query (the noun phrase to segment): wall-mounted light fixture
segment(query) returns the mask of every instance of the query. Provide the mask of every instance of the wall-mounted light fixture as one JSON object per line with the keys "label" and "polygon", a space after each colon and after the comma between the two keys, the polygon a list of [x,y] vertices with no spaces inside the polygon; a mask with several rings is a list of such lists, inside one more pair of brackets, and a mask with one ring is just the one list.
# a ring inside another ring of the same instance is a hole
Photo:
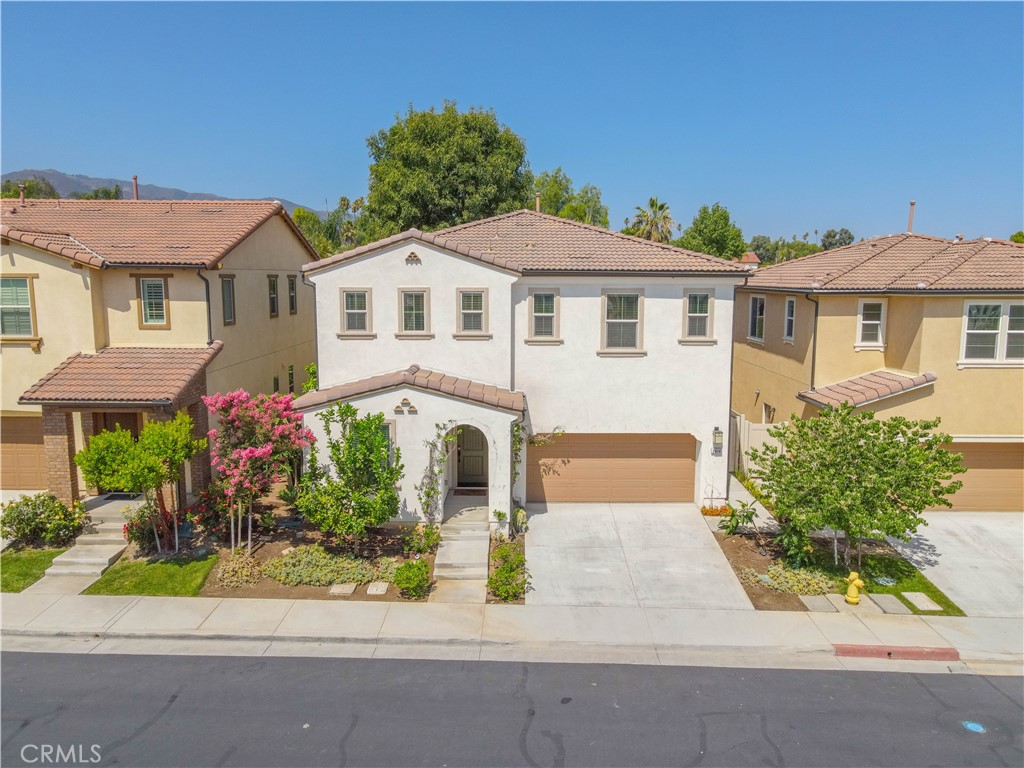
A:
{"label": "wall-mounted light fixture", "polygon": [[722,456],[724,443],[724,433],[720,428],[716,426],[713,431],[712,454],[714,456]]}

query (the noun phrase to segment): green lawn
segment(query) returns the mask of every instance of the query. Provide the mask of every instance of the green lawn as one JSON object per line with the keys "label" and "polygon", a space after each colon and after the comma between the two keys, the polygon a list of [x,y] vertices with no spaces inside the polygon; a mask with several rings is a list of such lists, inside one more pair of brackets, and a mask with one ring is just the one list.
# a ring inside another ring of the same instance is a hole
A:
{"label": "green lawn", "polygon": [[198,558],[170,558],[146,560],[120,561],[107,570],[99,580],[85,590],[82,594],[105,595],[193,596],[197,595],[218,559],[216,555],[209,554]]}
{"label": "green lawn", "polygon": [[67,550],[63,548],[43,549],[17,549],[10,547],[0,555],[0,592],[20,592],[43,576],[44,572],[51,564],[54,558]]}
{"label": "green lawn", "polygon": [[[880,555],[864,555],[859,573],[861,578],[865,583],[864,592],[871,594],[883,593],[896,595],[914,614],[964,616],[964,612],[914,566],[903,558]],[[942,612],[920,610],[902,596],[902,592],[923,592],[943,608]],[[822,568],[837,577],[837,592],[845,593],[847,585],[844,578],[849,574],[842,570],[842,565],[837,569],[830,561]],[[889,577],[897,582],[893,585],[883,585],[875,581],[875,577]],[[851,569],[857,570],[855,563]]]}

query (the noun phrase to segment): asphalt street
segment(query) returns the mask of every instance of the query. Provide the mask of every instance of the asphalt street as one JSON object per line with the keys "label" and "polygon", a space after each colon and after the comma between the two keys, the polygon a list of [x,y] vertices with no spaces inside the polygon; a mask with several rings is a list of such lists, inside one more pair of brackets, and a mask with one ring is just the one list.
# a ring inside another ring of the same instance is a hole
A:
{"label": "asphalt street", "polygon": [[532,766],[1021,766],[1024,762],[1024,680],[1010,677],[609,665],[292,658],[261,658],[6,653],[2,655],[2,765],[245,766]]}

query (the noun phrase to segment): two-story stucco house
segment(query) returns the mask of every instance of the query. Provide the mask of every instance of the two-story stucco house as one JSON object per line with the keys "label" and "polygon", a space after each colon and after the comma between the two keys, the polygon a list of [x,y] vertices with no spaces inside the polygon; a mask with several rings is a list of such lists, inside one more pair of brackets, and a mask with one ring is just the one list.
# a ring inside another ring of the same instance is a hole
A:
{"label": "two-story stucco house", "polygon": [[[746,274],[742,268],[724,260],[525,210],[428,233],[412,230],[303,267],[316,292],[319,390],[297,400],[309,426],[322,437],[318,413],[333,402],[349,401],[362,412],[384,412],[406,468],[401,490],[403,519],[422,517],[415,489],[429,460],[425,442],[433,439],[437,423],[458,429],[458,443],[447,468],[442,489],[487,488],[489,509],[509,513],[511,502],[690,501],[727,495],[727,459],[721,447],[729,416],[730,339],[734,290]],[[510,434],[518,422],[527,436],[565,433],[543,444],[526,444],[515,458]]]}
{"label": "two-story stucco house", "polygon": [[[197,434],[206,434],[208,419],[201,395],[244,388],[255,392],[294,391],[315,354],[313,292],[301,279],[301,266],[317,257],[279,203],[252,201],[174,201],[4,200],[2,210],[2,265],[0,269],[0,364],[2,368],[0,487],[6,497],[46,488],[66,501],[79,497],[84,490],[72,457],[92,434],[118,425],[137,433],[146,419],[167,418],[185,408],[195,421]],[[206,484],[210,476],[209,457],[198,457],[181,482],[186,492]]]}
{"label": "two-story stucco house", "polygon": [[964,454],[964,487],[951,499],[956,510],[1024,510],[1024,245],[989,239],[951,240],[906,233],[877,238],[757,270],[737,293],[732,396],[735,460],[742,462],[742,451],[765,440],[768,427],[796,415],[806,419],[825,406],[847,402],[878,413],[880,417],[941,418],[940,429],[953,437],[953,449]]}

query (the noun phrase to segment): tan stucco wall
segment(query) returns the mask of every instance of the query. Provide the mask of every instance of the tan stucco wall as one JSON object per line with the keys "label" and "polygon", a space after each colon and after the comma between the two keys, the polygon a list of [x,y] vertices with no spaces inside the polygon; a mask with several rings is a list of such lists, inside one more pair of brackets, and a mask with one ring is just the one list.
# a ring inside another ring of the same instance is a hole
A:
{"label": "tan stucco wall", "polygon": [[[214,337],[224,342],[224,349],[208,369],[208,389],[212,392],[224,392],[240,388],[253,392],[271,392],[275,374],[279,377],[281,392],[287,392],[287,368],[294,365],[296,393],[306,378],[304,367],[315,360],[314,322],[315,312],[313,289],[302,282],[301,266],[311,258],[285,222],[279,217],[274,217],[242,243],[223,260],[220,269],[205,273],[210,282],[211,303]],[[220,275],[234,274],[236,323],[224,326]],[[279,312],[277,318],[270,318],[267,275],[278,275]],[[287,279],[291,274],[297,277],[297,314],[289,315]]]}
{"label": "tan stucco wall", "polygon": [[[110,347],[144,346],[148,347],[205,346],[207,339],[207,328],[204,286],[193,270],[126,269],[119,268],[102,270],[102,289]],[[140,328],[138,291],[134,275],[167,277],[167,293],[169,301],[170,329]]]}
{"label": "tan stucco wall", "polygon": [[[931,387],[866,406],[884,417],[899,415],[915,419],[942,418],[941,429],[955,436],[1024,436],[1024,368],[1019,366],[970,368],[958,366],[963,328],[964,296],[888,296],[884,351],[856,350],[858,295],[818,296],[821,303],[815,382],[818,387],[882,368],[936,374],[939,380]],[[810,347],[814,309],[804,297],[798,297],[796,344],[787,346],[781,342],[785,294],[766,293],[765,345],[753,344],[746,339],[749,289],[738,290],[734,332],[733,409],[754,423],[762,422],[762,402],[776,406],[776,421],[786,420],[792,412],[805,417],[817,411],[795,398],[797,392],[810,386]],[[762,395],[755,399],[754,391],[759,389]],[[972,301],[985,299],[971,296]]]}
{"label": "tan stucco wall", "polygon": [[97,347],[97,329],[93,321],[91,289],[97,281],[100,271],[87,268],[77,269],[69,262],[25,245],[3,242],[2,247],[2,262],[0,270],[1,275],[28,274],[39,275],[33,282],[36,324],[35,334],[43,339],[38,351],[22,344],[0,343],[0,382],[2,386],[0,409],[4,412],[40,413],[39,407],[18,405],[17,401],[23,392],[73,354],[81,351],[94,352]]}

